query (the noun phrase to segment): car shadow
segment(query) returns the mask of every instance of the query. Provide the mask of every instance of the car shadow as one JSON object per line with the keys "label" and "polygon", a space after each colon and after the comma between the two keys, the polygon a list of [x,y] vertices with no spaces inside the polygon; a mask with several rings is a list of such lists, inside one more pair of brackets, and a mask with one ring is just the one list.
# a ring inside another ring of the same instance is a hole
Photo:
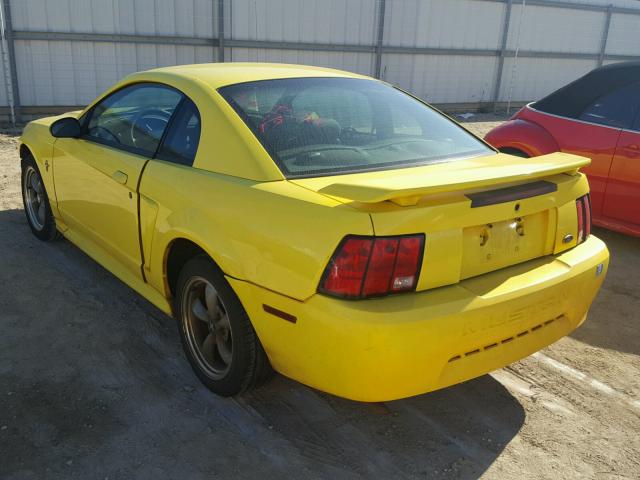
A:
{"label": "car shadow", "polygon": [[575,339],[593,346],[636,355],[640,355],[640,331],[636,320],[640,315],[640,244],[640,239],[596,227],[594,234],[603,240],[607,245],[611,254],[610,264],[606,279],[597,297],[592,306],[587,319],[580,328],[573,332],[570,336]]}
{"label": "car shadow", "polygon": [[240,402],[255,411],[260,418],[265,421],[298,447],[296,454],[306,464],[313,463],[333,467],[335,474],[346,471],[379,478],[429,478],[433,476],[440,478],[472,479],[479,478],[493,463],[524,424],[525,412],[519,402],[493,377],[487,375],[477,379],[436,392],[397,401],[381,403],[363,403],[346,400],[305,387],[280,376],[267,385],[242,398]]}
{"label": "car shadow", "polygon": [[525,411],[519,402],[490,375],[422,396],[386,403],[357,403],[325,394],[277,375],[265,385],[237,399],[215,397],[199,383],[182,354],[176,324],[68,242],[43,243],[32,237],[21,210],[0,211],[0,326],[0,424],[1,478],[66,478],[127,477],[206,478],[216,475],[226,478],[287,477],[324,478],[479,478],[495,461],[525,423]]}

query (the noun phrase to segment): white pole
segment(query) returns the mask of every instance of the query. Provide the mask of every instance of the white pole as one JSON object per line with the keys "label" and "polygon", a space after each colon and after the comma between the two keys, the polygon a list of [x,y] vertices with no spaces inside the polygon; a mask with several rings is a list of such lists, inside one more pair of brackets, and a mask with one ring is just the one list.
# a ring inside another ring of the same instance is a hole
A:
{"label": "white pole", "polygon": [[516,45],[513,62],[509,93],[507,105],[507,115],[510,115],[510,110],[512,98],[517,66],[518,55],[520,46],[520,36],[523,20],[526,4],[526,0],[522,0],[522,5],[520,14],[517,34],[516,41]]}
{"label": "white pole", "polygon": [[5,91],[10,111],[11,121],[12,125],[15,127],[16,123],[15,108],[15,100],[13,96],[13,91],[10,70],[10,64],[8,56],[8,46],[5,33],[6,26],[5,25],[5,14],[3,5],[0,5],[0,35],[1,39],[0,44],[0,49],[2,57],[2,61],[4,76],[4,80]]}

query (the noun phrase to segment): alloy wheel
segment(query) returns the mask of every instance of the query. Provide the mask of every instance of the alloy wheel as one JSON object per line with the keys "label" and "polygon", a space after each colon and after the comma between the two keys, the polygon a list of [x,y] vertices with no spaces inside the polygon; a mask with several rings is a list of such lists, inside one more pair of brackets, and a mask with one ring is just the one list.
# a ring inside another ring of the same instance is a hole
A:
{"label": "alloy wheel", "polygon": [[209,281],[201,277],[194,277],[189,280],[184,288],[182,311],[183,326],[190,347],[202,369],[213,379],[219,379],[224,377],[230,369],[233,357],[233,338],[228,313],[217,291]]}
{"label": "alloy wheel", "polygon": [[24,179],[25,205],[29,219],[35,229],[39,231],[44,228],[46,217],[45,193],[43,184],[39,173],[30,165],[25,172]]}

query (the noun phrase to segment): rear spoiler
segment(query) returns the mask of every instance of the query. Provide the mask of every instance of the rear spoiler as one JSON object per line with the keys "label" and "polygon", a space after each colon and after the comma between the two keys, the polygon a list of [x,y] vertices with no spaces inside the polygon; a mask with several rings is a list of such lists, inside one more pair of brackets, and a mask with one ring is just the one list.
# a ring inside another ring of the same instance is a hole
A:
{"label": "rear spoiler", "polygon": [[401,175],[378,176],[372,177],[362,174],[350,176],[349,180],[328,184],[316,190],[323,194],[362,203],[376,203],[388,200],[403,206],[415,205],[422,196],[447,192],[451,192],[537,179],[561,173],[576,173],[580,168],[590,164],[591,160],[585,157],[557,152],[543,156],[525,159],[502,155],[436,165],[430,167],[441,167],[446,166],[450,168],[433,168],[432,173],[422,168],[419,175],[410,168],[405,169]]}

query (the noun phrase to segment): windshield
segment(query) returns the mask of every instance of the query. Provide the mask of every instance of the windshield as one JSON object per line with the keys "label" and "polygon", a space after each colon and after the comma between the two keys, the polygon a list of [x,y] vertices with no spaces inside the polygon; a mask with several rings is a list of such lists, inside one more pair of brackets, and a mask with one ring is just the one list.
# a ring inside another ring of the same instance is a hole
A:
{"label": "windshield", "polygon": [[310,177],[422,165],[494,153],[489,147],[444,116],[408,95],[383,83],[371,80],[343,78],[298,78],[250,82],[224,87],[218,90],[248,125],[287,177]]}

